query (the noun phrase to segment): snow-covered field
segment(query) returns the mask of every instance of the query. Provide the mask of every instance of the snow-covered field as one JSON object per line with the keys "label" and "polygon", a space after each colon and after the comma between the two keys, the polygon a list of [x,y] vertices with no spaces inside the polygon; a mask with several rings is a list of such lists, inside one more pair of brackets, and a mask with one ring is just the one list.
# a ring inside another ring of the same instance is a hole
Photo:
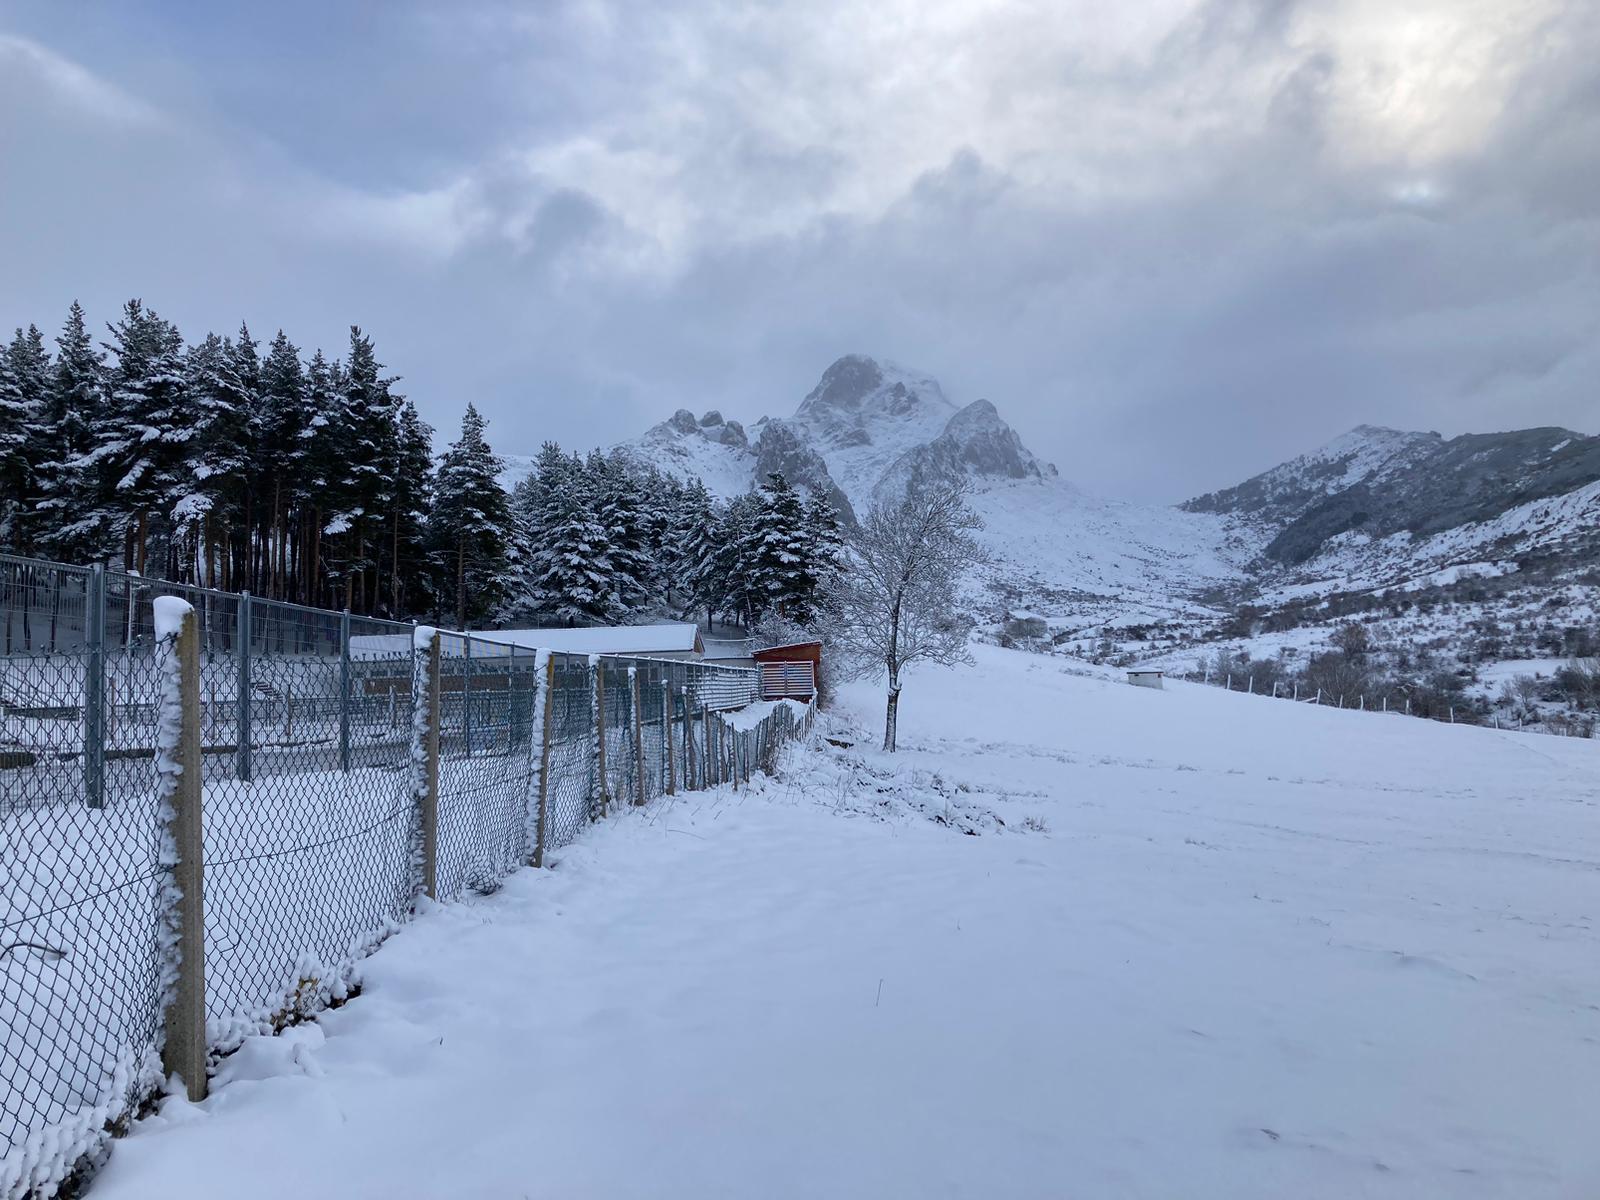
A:
{"label": "snow-covered field", "polygon": [[199,1107],[174,1098],[119,1145],[93,1197],[906,1196],[1527,1197],[1600,1195],[1600,946],[1600,745],[1281,703],[1190,684],[1147,692],[1060,661],[978,646],[976,668],[914,676],[901,702],[902,753],[893,761],[869,748],[880,697],[849,688],[825,733],[842,742],[867,725],[868,741],[793,752],[781,779],[755,791],[688,795],[616,816],[558,855],[554,870],[518,873],[498,895],[439,908],[397,933],[365,967],[365,994],[311,1026],[244,1045]]}

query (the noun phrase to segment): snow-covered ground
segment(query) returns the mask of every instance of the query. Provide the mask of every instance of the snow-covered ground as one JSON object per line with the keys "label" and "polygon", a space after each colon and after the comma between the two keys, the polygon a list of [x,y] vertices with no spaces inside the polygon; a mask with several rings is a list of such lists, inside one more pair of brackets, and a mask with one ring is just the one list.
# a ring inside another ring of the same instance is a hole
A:
{"label": "snow-covered ground", "polygon": [[1600,745],[1282,703],[1185,683],[1150,692],[1060,661],[979,646],[977,667],[913,676],[901,702],[902,754],[892,760],[870,748],[881,697],[850,687],[824,733],[854,745],[799,750],[764,790],[689,795],[616,816],[561,853],[552,871],[518,873],[498,895],[440,908],[400,931],[365,965],[365,994],[310,1027],[245,1044],[199,1107],[174,1098],[117,1147],[94,1200],[140,1197],[896,1196],[1537,1197],[1600,1194],[1592,1115],[1600,1106],[1600,820]]}

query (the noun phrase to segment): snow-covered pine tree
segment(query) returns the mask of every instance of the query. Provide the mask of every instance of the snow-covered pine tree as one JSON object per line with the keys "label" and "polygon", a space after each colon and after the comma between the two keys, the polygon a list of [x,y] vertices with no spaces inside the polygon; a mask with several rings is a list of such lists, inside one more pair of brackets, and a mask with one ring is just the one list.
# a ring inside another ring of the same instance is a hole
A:
{"label": "snow-covered pine tree", "polygon": [[637,482],[632,476],[628,459],[620,454],[605,456],[593,453],[586,466],[595,497],[595,515],[605,532],[608,551],[606,560],[609,579],[607,609],[611,620],[621,621],[642,609],[651,599],[654,570]]}
{"label": "snow-covered pine tree", "polygon": [[185,357],[186,386],[194,411],[196,425],[189,465],[193,481],[193,490],[179,501],[174,517],[185,533],[195,582],[214,587],[233,573],[223,561],[237,553],[238,539],[245,533],[244,514],[250,474],[249,399],[237,376],[235,352],[222,338],[210,333],[204,340],[189,349]]}
{"label": "snow-covered pine tree", "polygon": [[244,458],[240,469],[246,473],[236,493],[241,503],[241,514],[236,530],[234,553],[237,563],[234,574],[237,587],[247,587],[257,594],[271,594],[267,550],[271,516],[271,496],[265,485],[260,451],[262,422],[261,365],[258,341],[251,336],[246,324],[242,320],[235,338],[223,338],[230,384],[235,393],[233,404],[244,419],[241,438],[244,448]]}
{"label": "snow-covered pine tree", "polygon": [[300,595],[296,582],[299,576],[296,559],[301,550],[302,509],[308,497],[314,412],[305,372],[298,350],[280,328],[272,340],[260,370],[259,400],[254,423],[257,469],[267,532],[268,596],[292,599]]}
{"label": "snow-covered pine tree", "polygon": [[434,565],[429,553],[429,515],[434,505],[433,428],[423,421],[409,399],[400,403],[395,443],[390,553],[392,586],[389,601],[393,617],[437,607],[433,600]]}
{"label": "snow-covered pine tree", "polygon": [[744,568],[748,576],[750,616],[753,621],[770,610],[802,623],[811,619],[816,582],[810,554],[811,548],[803,499],[781,472],[774,472],[762,486],[753,530],[747,545]]}
{"label": "snow-covered pine tree", "polygon": [[32,326],[25,332],[18,328],[10,345],[0,349],[0,548],[26,552],[32,548],[40,528],[32,510],[38,493],[36,457],[40,442],[49,385],[49,358],[37,327]]}
{"label": "snow-covered pine tree", "polygon": [[439,595],[451,603],[456,627],[463,629],[492,611],[504,600],[507,584],[507,563],[513,536],[509,501],[497,478],[504,467],[485,438],[485,421],[470,402],[463,418],[461,437],[449,447],[440,462],[430,528],[439,573]]}
{"label": "snow-covered pine tree", "polygon": [[34,461],[38,483],[39,542],[45,554],[74,563],[104,556],[105,546],[74,532],[81,514],[92,509],[98,500],[97,473],[83,461],[92,448],[104,404],[104,359],[94,346],[81,305],[75,299],[57,341],[58,353],[40,431],[40,445]]}
{"label": "snow-covered pine tree", "polygon": [[565,479],[569,462],[557,443],[547,440],[542,445],[531,470],[516,485],[511,499],[514,545],[514,581],[504,602],[502,613],[509,618],[522,619],[538,614],[541,608],[538,583],[539,566],[536,552],[548,541],[547,534],[553,520],[549,493]]}
{"label": "snow-covered pine tree", "polygon": [[171,512],[188,485],[187,458],[195,424],[188,404],[181,358],[182,340],[178,330],[136,299],[126,303],[122,320],[110,327],[111,340],[106,346],[117,358],[109,379],[107,401],[85,461],[95,469],[99,485],[97,503],[79,522],[93,535],[103,531],[121,539],[124,567],[144,575],[153,531],[165,543]]}
{"label": "snow-covered pine tree", "polygon": [[340,456],[344,444],[338,429],[343,410],[341,381],[337,377],[336,365],[330,365],[319,348],[306,368],[307,405],[311,415],[305,443],[303,477],[306,492],[300,534],[302,542],[301,594],[309,604],[333,604],[335,599],[327,594],[328,581],[324,569],[324,536],[328,523],[340,509],[335,481],[341,471]]}
{"label": "snow-covered pine tree", "polygon": [[758,493],[750,492],[734,498],[720,511],[710,561],[703,573],[707,611],[719,611],[749,626],[761,612],[765,601],[765,587],[753,566],[757,560],[763,532],[761,518],[762,503]]}
{"label": "snow-covered pine tree", "polygon": [[344,591],[343,604],[357,611],[372,613],[379,603],[379,554],[384,551],[384,519],[392,513],[393,481],[386,477],[386,469],[395,461],[394,444],[397,428],[389,378],[383,377],[369,337],[352,325],[349,358],[342,371],[341,409],[335,429],[337,435],[335,487],[341,512],[327,527],[339,542],[338,575]]}
{"label": "snow-covered pine tree", "polygon": [[684,487],[680,505],[674,516],[672,536],[673,572],[679,582],[685,614],[697,607],[704,607],[709,624],[713,608],[723,596],[718,577],[718,557],[723,529],[721,516],[703,480],[695,478]]}
{"label": "snow-covered pine tree", "polygon": [[806,598],[807,615],[804,624],[813,620],[829,589],[833,578],[841,568],[845,543],[837,510],[827,495],[820,490],[813,490],[805,504],[804,524],[811,581],[810,591]]}
{"label": "snow-covered pine tree", "polygon": [[611,588],[608,542],[605,529],[595,514],[593,489],[582,461],[574,455],[568,461],[562,477],[548,486],[540,542],[534,551],[532,570],[537,608],[553,619],[569,624],[602,622],[607,617]]}

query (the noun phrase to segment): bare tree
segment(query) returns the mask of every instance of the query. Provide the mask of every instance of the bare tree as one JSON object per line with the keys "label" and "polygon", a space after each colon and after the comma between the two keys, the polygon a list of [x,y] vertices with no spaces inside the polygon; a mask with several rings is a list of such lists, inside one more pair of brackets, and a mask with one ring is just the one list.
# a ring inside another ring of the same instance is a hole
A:
{"label": "bare tree", "polygon": [[955,592],[967,570],[983,560],[983,553],[969,535],[982,524],[966,504],[969,486],[961,480],[917,487],[897,502],[875,502],[849,540],[850,556],[830,591],[828,608],[836,624],[832,640],[859,676],[882,669],[888,675],[884,750],[896,750],[897,712],[904,667],[921,660],[949,666],[971,660],[967,647],[972,620],[955,609]]}

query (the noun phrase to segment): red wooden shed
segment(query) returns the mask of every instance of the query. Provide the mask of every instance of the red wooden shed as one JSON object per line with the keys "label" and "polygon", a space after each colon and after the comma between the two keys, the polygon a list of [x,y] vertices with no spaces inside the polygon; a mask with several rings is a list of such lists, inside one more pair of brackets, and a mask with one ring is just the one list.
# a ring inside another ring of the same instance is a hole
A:
{"label": "red wooden shed", "polygon": [[810,641],[756,650],[753,655],[761,675],[762,699],[792,698],[809,702],[816,696],[816,682],[820,669],[822,645],[820,641]]}

